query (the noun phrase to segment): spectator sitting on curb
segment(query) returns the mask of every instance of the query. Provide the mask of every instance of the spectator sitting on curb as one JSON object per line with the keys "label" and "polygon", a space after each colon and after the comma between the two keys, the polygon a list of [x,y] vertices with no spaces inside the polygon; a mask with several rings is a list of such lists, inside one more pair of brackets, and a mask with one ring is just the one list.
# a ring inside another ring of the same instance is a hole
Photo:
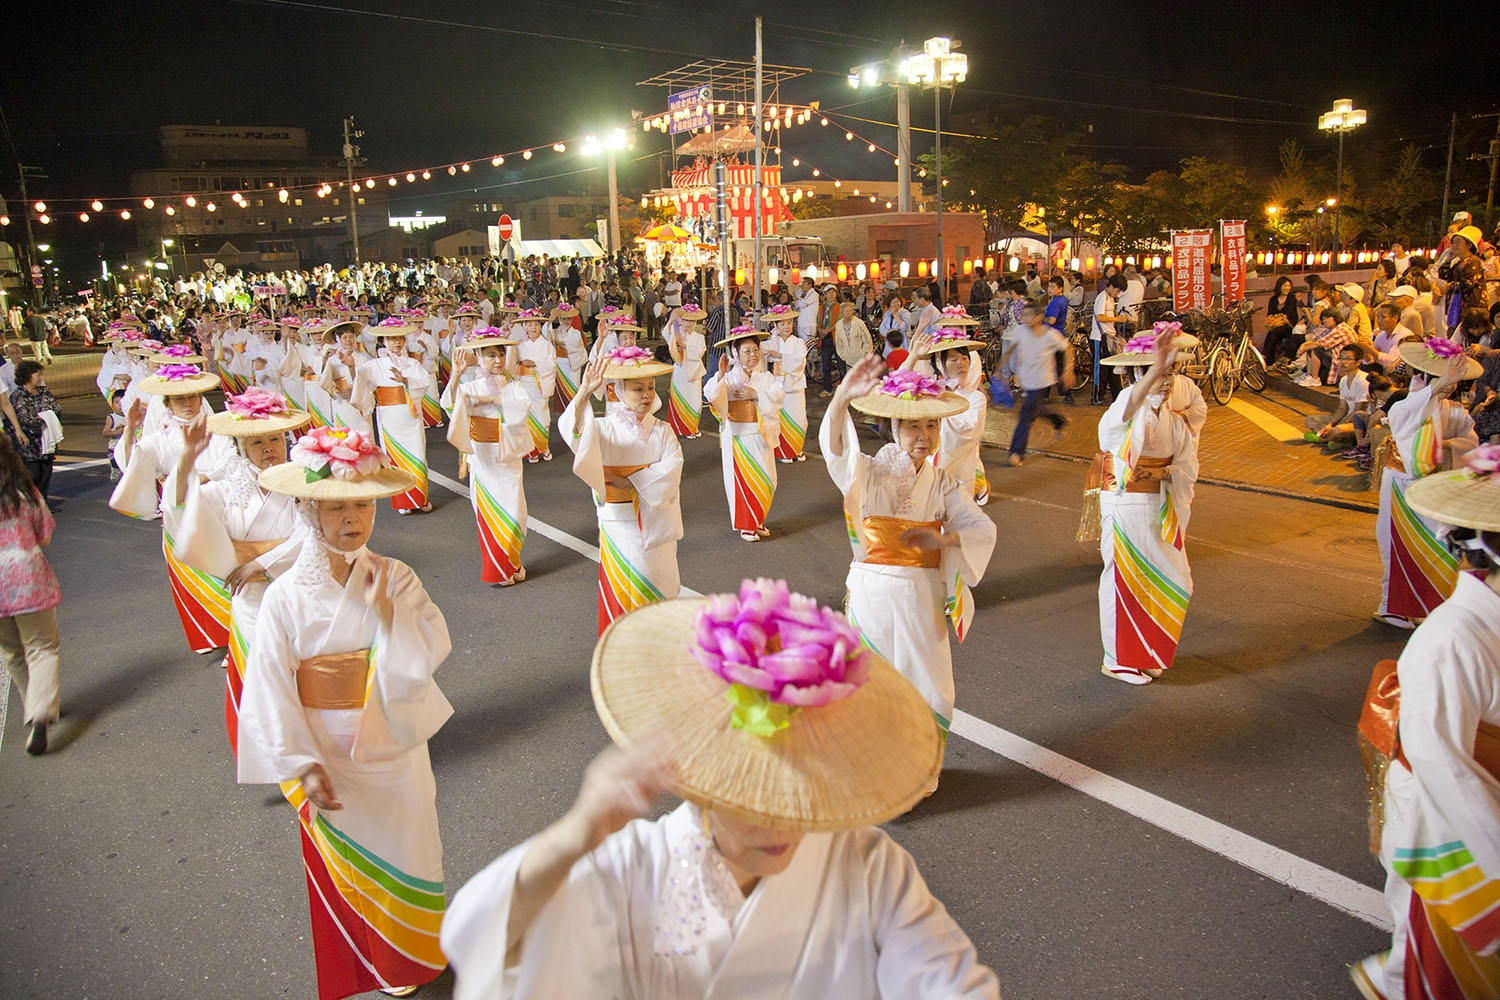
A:
{"label": "spectator sitting on curb", "polygon": [[1309,332],[1308,339],[1298,348],[1297,356],[1305,359],[1306,370],[1303,376],[1296,381],[1298,385],[1310,388],[1320,388],[1326,385],[1325,376],[1331,371],[1333,355],[1346,344],[1355,343],[1357,339],[1353,328],[1339,321],[1336,313],[1326,309],[1320,316],[1320,324]]}
{"label": "spectator sitting on curb", "polygon": [[1382,372],[1388,373],[1401,363],[1398,347],[1400,343],[1416,336],[1416,332],[1401,323],[1401,309],[1390,302],[1383,302],[1375,309],[1375,320],[1378,331],[1373,341],[1375,353],[1374,361]]}
{"label": "spectator sitting on curb", "polygon": [[1330,450],[1334,450],[1336,444],[1353,439],[1356,445],[1347,456],[1358,460],[1369,456],[1367,432],[1371,406],[1370,378],[1358,368],[1364,352],[1356,345],[1348,344],[1341,347],[1338,354],[1338,375],[1339,403],[1331,416],[1316,414],[1306,417],[1307,432],[1305,438],[1309,443],[1324,442]]}

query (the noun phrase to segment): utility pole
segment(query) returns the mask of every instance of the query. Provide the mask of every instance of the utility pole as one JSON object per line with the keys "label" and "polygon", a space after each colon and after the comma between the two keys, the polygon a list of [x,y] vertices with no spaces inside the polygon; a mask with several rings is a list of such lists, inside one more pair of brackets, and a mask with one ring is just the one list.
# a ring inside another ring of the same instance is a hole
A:
{"label": "utility pole", "polygon": [[753,190],[754,194],[752,224],[754,263],[751,270],[752,306],[753,316],[758,317],[762,302],[761,291],[762,237],[764,212],[763,161],[764,144],[761,140],[761,123],[763,88],[762,18],[758,15],[755,20],[755,84],[754,107],[755,162]]}
{"label": "utility pole", "polygon": [[1473,115],[1474,120],[1492,117],[1496,118],[1496,136],[1490,141],[1488,154],[1474,154],[1470,156],[1470,160],[1488,160],[1490,165],[1486,206],[1486,223],[1490,222],[1494,207],[1495,193],[1497,178],[1497,168],[1500,168],[1500,113]]}
{"label": "utility pole", "polygon": [[1444,187],[1443,202],[1440,225],[1446,225],[1446,221],[1449,217],[1451,178],[1456,137],[1457,111],[1451,114],[1450,137],[1448,148]]}
{"label": "utility pole", "polygon": [[353,116],[343,119],[343,155],[346,166],[348,184],[349,212],[354,262],[356,268],[361,263],[357,217],[357,192],[353,176],[355,164],[364,162],[359,158],[359,147],[353,144],[353,140],[362,137],[364,133],[355,129]]}

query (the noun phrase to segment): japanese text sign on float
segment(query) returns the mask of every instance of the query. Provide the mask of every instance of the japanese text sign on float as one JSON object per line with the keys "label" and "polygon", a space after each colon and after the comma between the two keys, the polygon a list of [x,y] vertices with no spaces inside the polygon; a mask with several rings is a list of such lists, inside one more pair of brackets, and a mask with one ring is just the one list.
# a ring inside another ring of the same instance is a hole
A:
{"label": "japanese text sign on float", "polygon": [[712,87],[705,85],[670,95],[668,101],[669,130],[671,134],[693,131],[702,128],[711,129],[713,125],[712,100]]}
{"label": "japanese text sign on float", "polygon": [[1246,222],[1242,220],[1221,220],[1221,263],[1223,278],[1223,297],[1226,304],[1242,301],[1245,294],[1247,248],[1247,235]]}
{"label": "japanese text sign on float", "polygon": [[1172,275],[1174,311],[1179,312],[1191,309],[1205,309],[1209,306],[1211,293],[1210,256],[1212,237],[1212,230],[1172,231],[1171,240],[1174,261]]}

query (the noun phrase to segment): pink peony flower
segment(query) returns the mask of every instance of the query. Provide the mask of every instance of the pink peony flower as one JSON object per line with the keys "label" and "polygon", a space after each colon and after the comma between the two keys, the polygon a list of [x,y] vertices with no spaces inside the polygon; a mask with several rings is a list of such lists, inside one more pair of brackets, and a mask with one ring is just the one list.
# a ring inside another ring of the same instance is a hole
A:
{"label": "pink peony flower", "polygon": [[935,398],[941,396],[944,390],[941,382],[934,377],[915,371],[898,371],[885,375],[878,390],[884,394],[906,399]]}
{"label": "pink peony flower", "polygon": [[492,337],[501,337],[505,336],[505,330],[492,326],[476,327],[472,332],[473,339]]}
{"label": "pink peony flower", "polygon": [[290,327],[300,327],[303,325],[301,320],[295,317],[286,317],[281,321],[282,325]]}
{"label": "pink peony flower", "polygon": [[1500,474],[1500,445],[1490,444],[1484,444],[1472,449],[1465,458],[1465,465],[1468,471],[1476,475],[1493,475]]}
{"label": "pink peony flower", "polygon": [[654,359],[652,352],[646,349],[634,346],[617,348],[611,351],[608,357],[609,363],[617,365],[641,365]]}
{"label": "pink peony flower", "polygon": [[1156,349],[1156,333],[1138,335],[1130,339],[1124,346],[1124,353],[1131,354],[1153,354]]}
{"label": "pink peony flower", "polygon": [[156,373],[158,377],[171,381],[176,381],[202,374],[200,370],[196,365],[186,364],[167,364],[160,367]]}
{"label": "pink peony flower", "polygon": [[949,317],[967,317],[967,310],[962,305],[950,305],[941,310],[942,315]]}
{"label": "pink peony flower", "polygon": [[731,336],[737,336],[749,333],[756,333],[756,328],[748,324],[741,324],[733,328],[729,331]]}
{"label": "pink peony flower", "polygon": [[165,347],[159,352],[162,356],[176,358],[182,358],[192,356],[194,352],[190,345],[184,344],[174,344]]}
{"label": "pink peony flower", "polygon": [[162,351],[164,345],[158,340],[151,338],[144,338],[139,341],[139,348],[148,349],[157,352]]}
{"label": "pink peony flower", "polygon": [[934,344],[940,344],[946,341],[958,341],[970,339],[964,330],[955,328],[940,328],[932,332],[931,336]]}
{"label": "pink peony flower", "polygon": [[813,598],[791,593],[785,581],[762,579],[743,581],[738,595],[714,595],[695,621],[693,654],[699,662],[730,683],[764,693],[771,703],[800,707],[817,707],[848,696],[868,679],[870,655],[860,642],[860,634],[841,613],[819,606]]}
{"label": "pink peony flower", "polygon": [[790,305],[783,303],[778,303],[771,306],[767,311],[767,315],[773,316],[780,320],[795,318],[795,311]]}
{"label": "pink peony flower", "polygon": [[383,328],[404,328],[409,325],[405,320],[398,316],[391,316],[379,322],[376,327]]}
{"label": "pink peony flower", "polygon": [[239,419],[259,419],[287,414],[289,410],[285,398],[278,393],[257,387],[251,387],[240,394],[226,398],[226,409]]}
{"label": "pink peony flower", "polygon": [[309,431],[298,440],[291,450],[290,459],[313,473],[321,473],[343,480],[352,481],[376,472],[385,465],[385,456],[367,433],[355,429],[320,427]]}
{"label": "pink peony flower", "polygon": [[1159,321],[1154,323],[1152,328],[1154,336],[1159,336],[1164,333],[1168,333],[1174,337],[1181,333],[1182,327],[1181,322],[1169,321]]}
{"label": "pink peony flower", "polygon": [[530,308],[521,311],[517,318],[520,322],[533,321],[540,322],[545,319],[545,315],[540,309],[534,308]]}
{"label": "pink peony flower", "polygon": [[1462,356],[1465,352],[1461,344],[1451,339],[1439,337],[1427,338],[1425,342],[1431,357],[1450,359],[1454,357]]}

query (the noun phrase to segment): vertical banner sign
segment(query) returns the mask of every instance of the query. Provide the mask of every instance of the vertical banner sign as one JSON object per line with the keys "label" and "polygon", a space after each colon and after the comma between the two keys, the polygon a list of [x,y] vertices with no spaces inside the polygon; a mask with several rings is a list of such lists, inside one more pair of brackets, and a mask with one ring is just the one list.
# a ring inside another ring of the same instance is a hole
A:
{"label": "vertical banner sign", "polygon": [[1210,303],[1211,288],[1210,275],[1210,253],[1212,241],[1212,230],[1172,231],[1171,238],[1173,257],[1173,308],[1177,313],[1191,309],[1206,309]]}
{"label": "vertical banner sign", "polygon": [[1221,264],[1223,279],[1223,296],[1225,304],[1243,301],[1245,293],[1247,243],[1246,221],[1221,221]]}
{"label": "vertical banner sign", "polygon": [[712,101],[713,97],[712,87],[706,85],[670,95],[668,99],[669,130],[671,134],[693,131],[702,128],[712,129],[713,125]]}

